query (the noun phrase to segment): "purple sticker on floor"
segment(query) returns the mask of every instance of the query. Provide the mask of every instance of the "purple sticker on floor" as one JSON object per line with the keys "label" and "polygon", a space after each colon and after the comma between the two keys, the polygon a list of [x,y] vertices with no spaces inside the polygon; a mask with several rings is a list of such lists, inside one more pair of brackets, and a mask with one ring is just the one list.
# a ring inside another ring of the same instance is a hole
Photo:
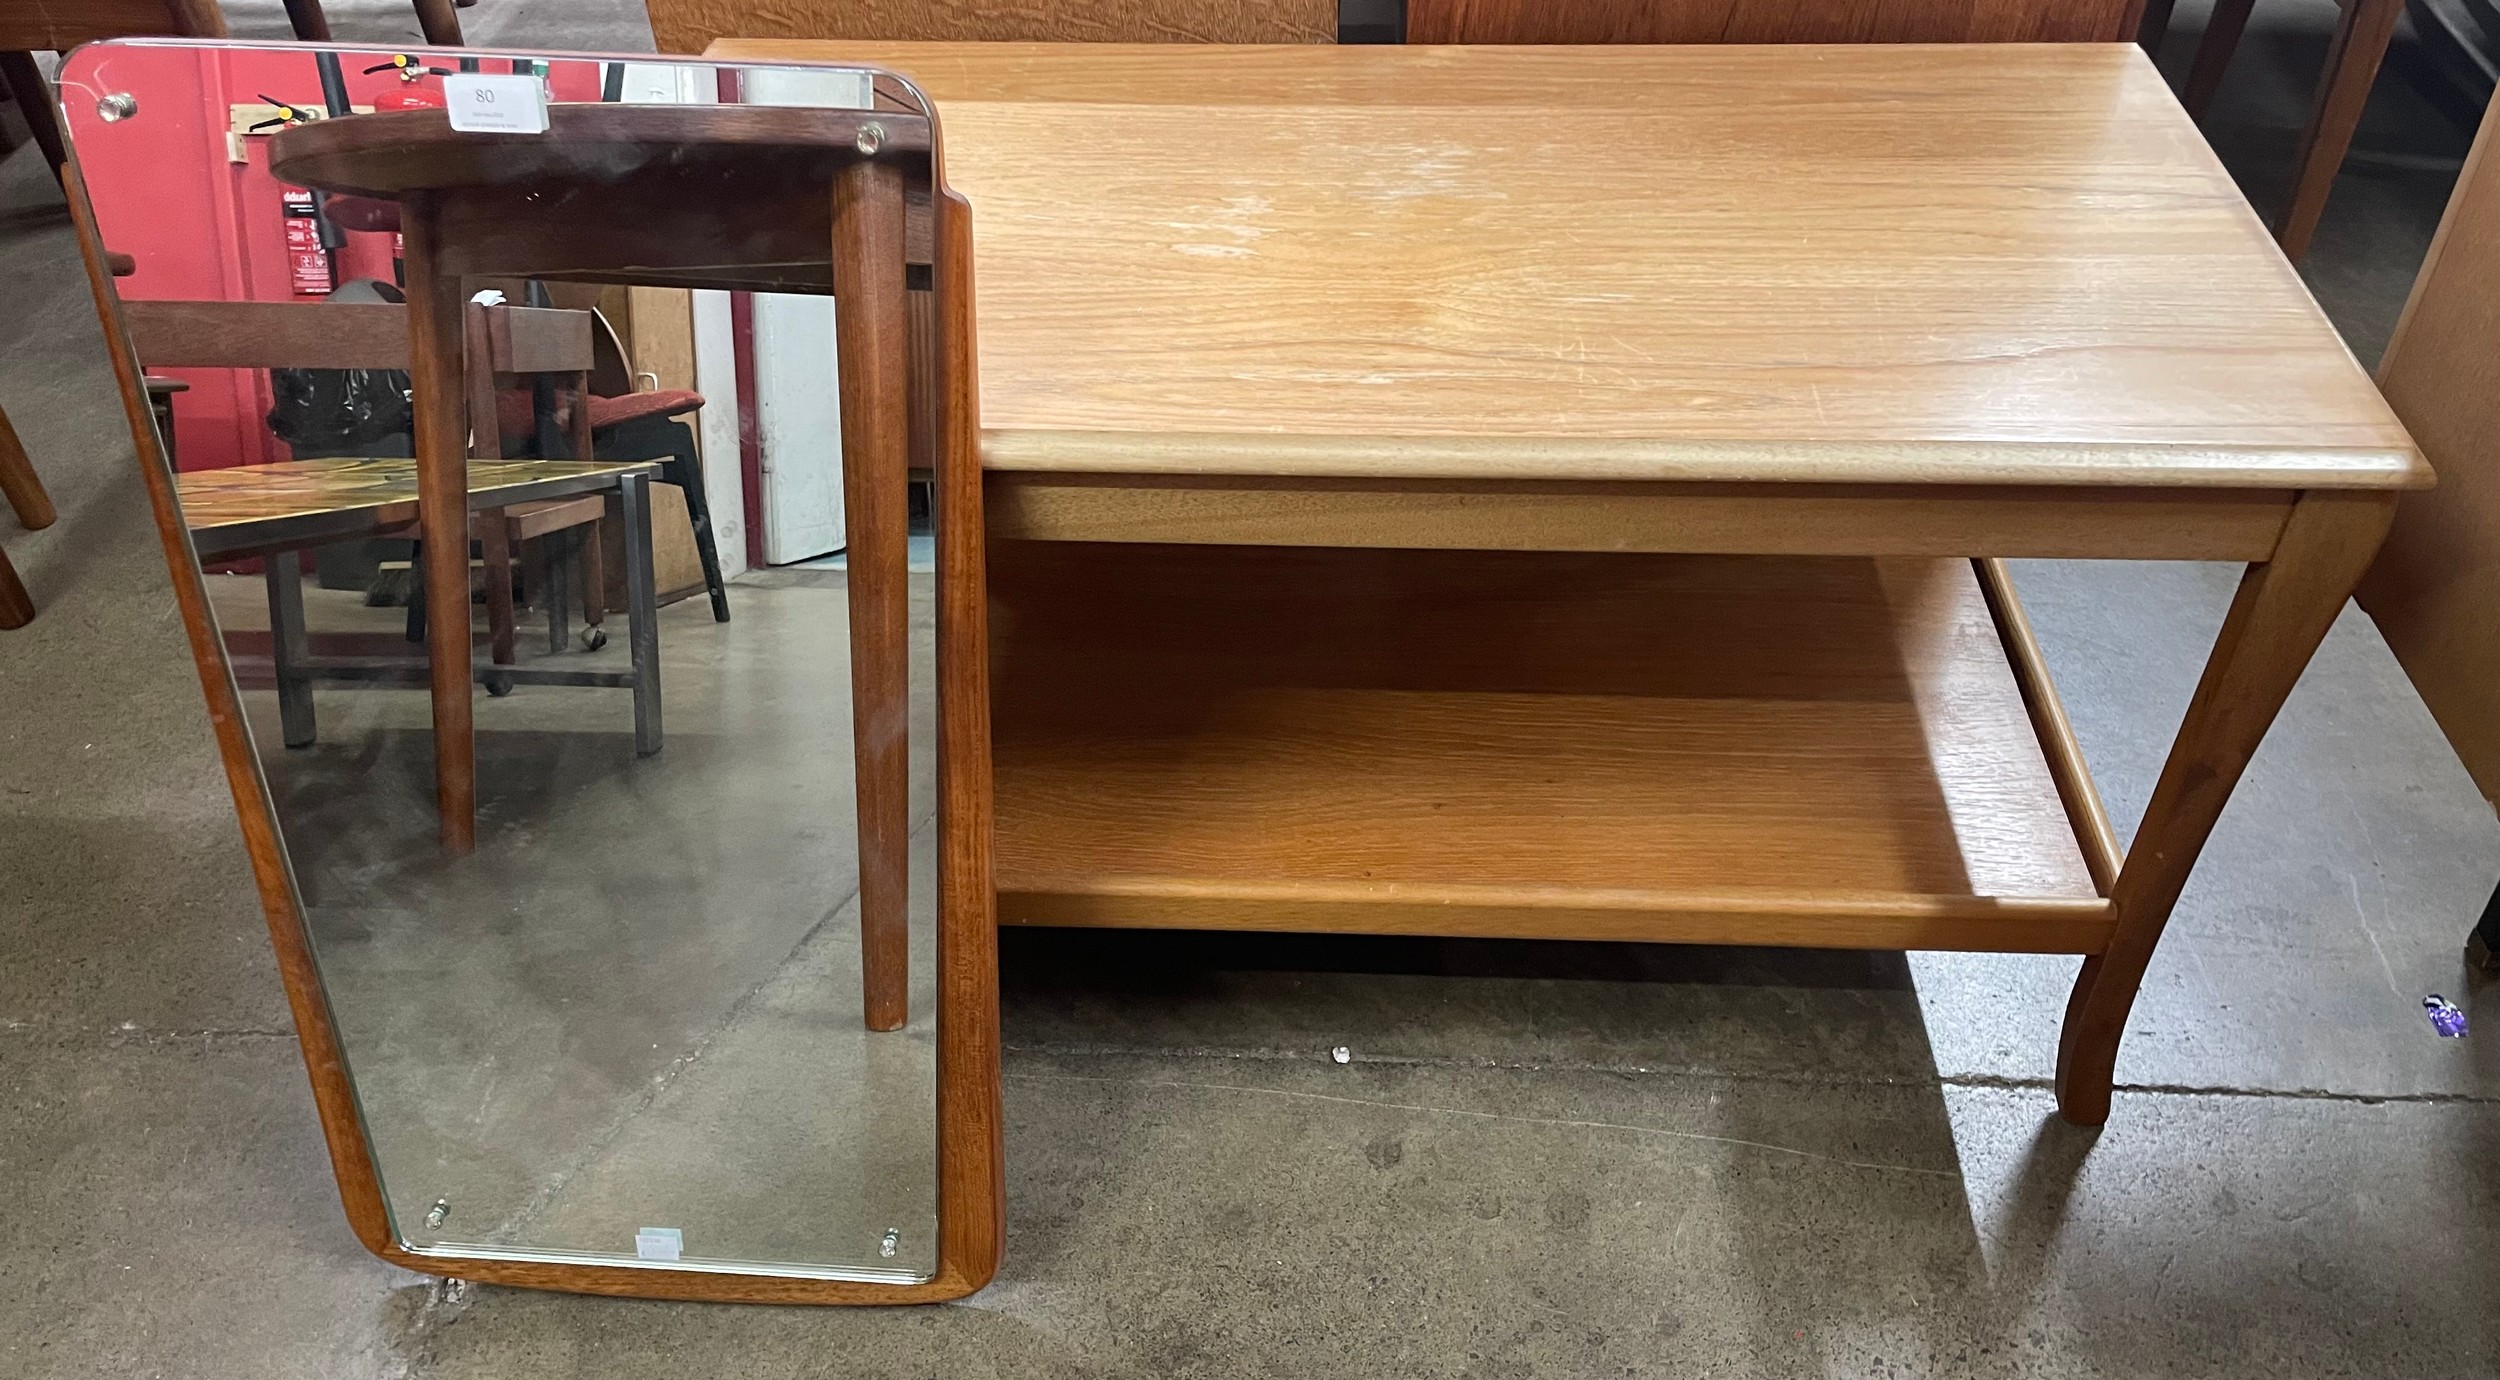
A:
{"label": "purple sticker on floor", "polygon": [[2464,1011],[2438,994],[2431,994],[2424,999],[2423,1006],[2438,1035],[2443,1038],[2460,1038],[2468,1033],[2467,1015]]}

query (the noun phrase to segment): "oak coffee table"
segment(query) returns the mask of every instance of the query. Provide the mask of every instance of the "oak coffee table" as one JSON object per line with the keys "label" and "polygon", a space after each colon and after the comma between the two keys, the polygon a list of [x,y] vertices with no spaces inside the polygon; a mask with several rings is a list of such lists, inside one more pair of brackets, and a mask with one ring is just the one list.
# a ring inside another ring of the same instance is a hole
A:
{"label": "oak coffee table", "polygon": [[[2062,1035],[2057,1093],[2068,1120],[2103,1121],[2124,1021],[2163,925],[2238,776],[2425,465],[2154,70],[2133,45],[1536,49],[719,43],[712,57],[868,61],[912,76],[938,105],[951,179],[972,203],[991,570],[999,917],[1002,922],[2078,953],[2086,956]],[[2013,557],[2238,560],[2248,569],[2130,849],[2118,844],[2001,561]]]}

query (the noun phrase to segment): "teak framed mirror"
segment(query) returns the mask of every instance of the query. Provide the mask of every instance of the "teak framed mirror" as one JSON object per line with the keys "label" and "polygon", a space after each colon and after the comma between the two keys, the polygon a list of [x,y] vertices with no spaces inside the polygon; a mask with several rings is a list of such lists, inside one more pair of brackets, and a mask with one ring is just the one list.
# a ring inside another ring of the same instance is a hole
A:
{"label": "teak framed mirror", "polygon": [[871,69],[552,54],[163,41],[99,43],[70,53],[61,71],[73,212],[351,1225],[376,1256],[409,1269],[496,1283],[610,1294],[768,1302],[900,1303],[964,1296],[991,1277],[1003,1234],[982,553],[968,208],[944,187],[935,112],[907,81]]}

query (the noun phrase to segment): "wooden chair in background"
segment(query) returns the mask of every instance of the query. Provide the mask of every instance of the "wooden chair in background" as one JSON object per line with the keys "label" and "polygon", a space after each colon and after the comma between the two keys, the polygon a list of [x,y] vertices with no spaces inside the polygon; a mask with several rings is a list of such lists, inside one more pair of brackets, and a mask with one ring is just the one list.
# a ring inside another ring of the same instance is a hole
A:
{"label": "wooden chair in background", "polygon": [[[123,305],[135,353],[146,367],[408,369],[408,318],[405,306],[385,303],[284,303],[132,300]],[[584,622],[594,628],[603,622],[598,542],[580,540],[579,527],[594,526],[604,512],[603,499],[572,498],[479,511],[471,527],[483,553],[492,661],[500,665],[517,660],[517,608],[513,595],[515,563],[529,542],[541,542],[541,561],[523,564],[534,573],[553,651],[565,645],[565,612],[550,603],[571,597],[564,568],[577,560],[582,567]],[[587,312],[472,305],[468,325],[476,339],[470,357],[479,362],[467,385],[492,419],[498,383],[551,373],[584,387],[593,358],[591,320]],[[490,423],[479,430],[474,450],[483,457],[504,455],[499,434]],[[422,628],[423,606],[412,602],[410,626]]]}
{"label": "wooden chair in background", "polygon": [[[45,528],[56,520],[56,512],[4,411],[0,411],[0,488],[21,524],[30,531]],[[24,627],[35,615],[35,606],[4,550],[0,550],[0,630]]]}
{"label": "wooden chair in background", "polygon": [[762,7],[745,0],[646,0],[658,52],[697,55],[718,38],[812,38],[917,41],[1180,42],[1213,43],[1331,43],[1337,34],[1337,0],[1038,0],[1009,5],[983,4],[973,0],[789,0]]}
{"label": "wooden chair in background", "polygon": [[[2309,247],[2405,6],[2405,0],[2339,0],[2341,12],[2295,161],[2294,186],[2275,224],[2276,237],[2287,257],[2297,264]],[[2199,44],[2181,98],[2190,115],[2201,121],[2210,107],[2253,10],[2256,0],[2218,0]],[[2168,14],[2166,2],[2145,25],[2147,47],[2157,47]]]}
{"label": "wooden chair in background", "polygon": [[[532,381],[546,379],[572,396],[560,457],[542,444],[542,458],[593,459],[588,401],[593,353],[593,320],[588,312],[485,306],[472,301],[465,310],[464,331],[471,458],[504,458],[509,452],[505,437],[533,422],[528,401],[521,401],[517,426],[508,425],[506,399],[528,399]],[[605,514],[605,498],[594,495],[519,504],[473,514],[470,535],[477,541],[485,574],[491,660],[501,666],[517,660],[517,627],[513,577],[516,556],[530,541],[540,544],[542,558],[536,565],[539,603],[548,620],[550,653],[566,649],[567,570],[577,561],[582,569],[584,619],[597,644],[603,642],[604,584],[598,527]],[[410,640],[422,637],[422,587],[411,603]]]}
{"label": "wooden chair in background", "polygon": [[1709,44],[1896,42],[1901,43],[2123,41],[2133,36],[2143,0],[1998,0],[1976,6],[1968,0],[1924,0],[1876,5],[1827,0],[1707,0],[1691,4],[1650,0],[1406,0],[1406,41],[1421,44]]}

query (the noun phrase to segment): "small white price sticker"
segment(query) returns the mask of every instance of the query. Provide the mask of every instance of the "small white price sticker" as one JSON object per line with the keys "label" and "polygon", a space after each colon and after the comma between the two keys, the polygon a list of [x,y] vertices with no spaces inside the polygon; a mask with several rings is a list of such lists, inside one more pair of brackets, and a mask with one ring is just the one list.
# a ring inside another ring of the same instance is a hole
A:
{"label": "small white price sticker", "polygon": [[444,76],[442,83],[452,129],[460,131],[529,134],[545,133],[549,130],[545,91],[540,78],[534,75],[461,73]]}

